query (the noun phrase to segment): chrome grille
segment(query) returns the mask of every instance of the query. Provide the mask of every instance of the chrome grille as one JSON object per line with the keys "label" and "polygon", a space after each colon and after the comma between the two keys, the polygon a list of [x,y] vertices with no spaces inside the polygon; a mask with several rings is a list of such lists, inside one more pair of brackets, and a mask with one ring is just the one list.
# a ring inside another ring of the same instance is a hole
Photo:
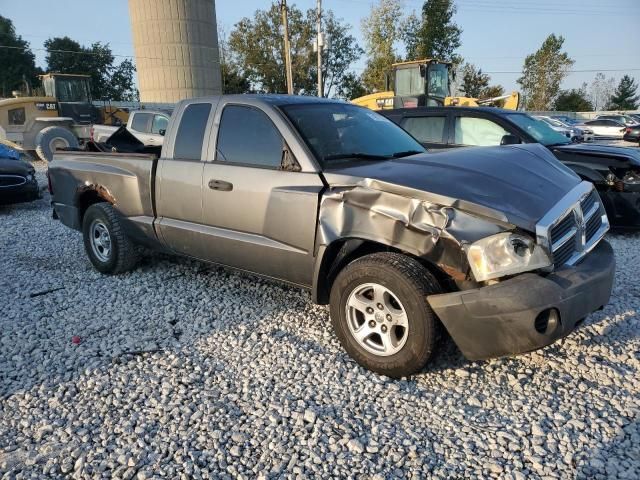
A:
{"label": "chrome grille", "polygon": [[539,243],[545,247],[552,255],[555,268],[577,263],[585,255],[603,238],[609,228],[609,223],[605,211],[598,194],[590,183],[582,182],[564,197],[538,224],[536,229]]}

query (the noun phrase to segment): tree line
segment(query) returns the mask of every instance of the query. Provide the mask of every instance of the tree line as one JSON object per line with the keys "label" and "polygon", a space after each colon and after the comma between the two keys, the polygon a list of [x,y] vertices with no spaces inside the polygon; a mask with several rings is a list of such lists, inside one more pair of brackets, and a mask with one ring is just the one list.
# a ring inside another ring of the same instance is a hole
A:
{"label": "tree line", "polygon": [[28,43],[16,32],[11,19],[0,16],[0,69],[0,98],[11,96],[12,91],[42,94],[38,75],[49,73],[85,74],[91,76],[91,88],[92,98],[100,100],[129,101],[138,101],[138,93],[135,87],[135,66],[129,58],[118,63],[108,44],[97,42],[89,46],[84,46],[68,37],[53,37],[46,40],[43,45],[47,51],[45,59],[47,67],[43,70],[35,65],[35,56]]}
{"label": "tree line", "polygon": [[[326,49],[323,55],[322,71],[325,96],[349,99],[385,89],[392,63],[428,58],[451,62],[453,66],[452,94],[476,98],[489,98],[504,95],[504,87],[491,81],[491,77],[480,67],[467,61],[457,52],[461,45],[462,28],[453,21],[456,11],[454,0],[426,0],[418,11],[405,14],[401,0],[377,0],[361,24],[364,43],[361,47],[351,32],[353,28],[328,9],[322,16]],[[629,110],[638,108],[637,82],[626,74],[617,85],[614,79],[598,73],[592,83],[578,88],[561,90],[562,81],[570,74],[574,61],[563,49],[564,37],[551,34],[544,41],[538,50],[525,57],[521,76],[516,81],[520,85],[525,108],[533,111],[556,110],[577,111],[600,110]],[[219,31],[220,63],[224,93],[280,93],[286,91],[284,52],[280,8],[275,2],[270,8],[257,10],[252,17],[242,18],[229,32]],[[96,43],[84,46],[67,37],[50,39],[45,42],[47,71],[66,73],[83,73],[91,76],[93,97],[99,99],[134,100],[138,97],[134,81],[135,65],[128,59],[117,63],[108,44]],[[313,46],[315,42],[316,9],[303,11],[290,4],[288,10],[294,93],[316,95],[317,64]],[[13,89],[23,89],[42,71],[35,64],[35,58],[27,43],[16,32],[10,20],[0,16],[0,45],[14,48],[0,48],[0,65],[7,66],[0,71],[0,95],[8,96]],[[365,55],[365,69],[357,73],[352,66]]]}

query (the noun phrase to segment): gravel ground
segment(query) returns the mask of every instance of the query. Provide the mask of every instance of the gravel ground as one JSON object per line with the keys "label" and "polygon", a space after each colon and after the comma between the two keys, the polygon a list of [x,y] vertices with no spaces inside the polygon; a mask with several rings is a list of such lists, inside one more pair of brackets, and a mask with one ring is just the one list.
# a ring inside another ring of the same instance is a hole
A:
{"label": "gravel ground", "polygon": [[[560,343],[531,354],[485,362],[467,362],[450,341],[444,343],[434,363],[422,374],[397,382],[361,369],[344,353],[331,330],[327,309],[313,305],[307,292],[193,262],[149,255],[136,271],[113,279],[94,272],[85,256],[80,235],[52,220],[46,197],[34,203],[0,209],[0,475],[9,478],[73,477],[170,478],[340,477],[361,478],[640,478],[640,290],[638,278],[640,235],[610,236],[620,266],[611,305],[588,318],[583,327]],[[43,165],[38,165],[40,180],[44,186]]]}

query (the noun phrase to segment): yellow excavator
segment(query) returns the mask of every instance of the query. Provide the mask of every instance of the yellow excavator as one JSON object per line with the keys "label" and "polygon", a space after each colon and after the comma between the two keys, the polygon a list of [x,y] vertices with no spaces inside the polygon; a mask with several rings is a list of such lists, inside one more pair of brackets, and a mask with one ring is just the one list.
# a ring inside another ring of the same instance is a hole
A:
{"label": "yellow excavator", "polygon": [[[450,92],[452,64],[434,59],[424,59],[420,60],[392,64],[391,76],[387,75],[387,91],[374,93],[354,99],[350,102],[375,110],[405,108],[447,106],[465,106],[469,107],[488,106],[494,106],[514,110],[518,109],[520,98],[518,91],[507,95],[484,99],[480,99],[468,97],[453,97]],[[388,86],[393,80],[393,90]]]}

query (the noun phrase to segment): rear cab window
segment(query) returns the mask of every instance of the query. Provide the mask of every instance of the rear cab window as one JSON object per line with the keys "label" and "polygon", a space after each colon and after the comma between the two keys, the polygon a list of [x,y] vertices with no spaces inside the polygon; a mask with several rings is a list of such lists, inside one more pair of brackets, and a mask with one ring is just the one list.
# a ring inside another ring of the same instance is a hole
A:
{"label": "rear cab window", "polygon": [[132,130],[143,133],[149,133],[149,125],[152,115],[153,114],[147,113],[134,113],[132,122],[131,127]]}
{"label": "rear cab window", "polygon": [[187,106],[182,115],[175,139],[173,155],[174,159],[191,160],[201,160],[204,137],[209,115],[211,111],[211,103],[195,103]]}
{"label": "rear cab window", "polygon": [[446,119],[446,115],[440,116],[406,117],[401,122],[401,126],[418,140],[423,143],[445,143]]}

